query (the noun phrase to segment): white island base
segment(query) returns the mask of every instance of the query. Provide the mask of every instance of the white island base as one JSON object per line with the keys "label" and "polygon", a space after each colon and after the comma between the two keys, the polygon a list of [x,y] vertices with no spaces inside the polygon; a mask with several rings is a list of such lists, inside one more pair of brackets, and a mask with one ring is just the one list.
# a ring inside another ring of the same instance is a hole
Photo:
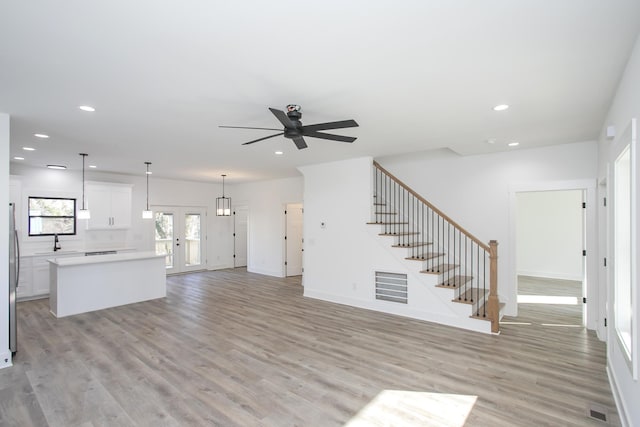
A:
{"label": "white island base", "polygon": [[149,252],[133,253],[50,259],[50,312],[57,317],[62,317],[123,305],[154,299],[166,297],[166,279],[165,256]]}

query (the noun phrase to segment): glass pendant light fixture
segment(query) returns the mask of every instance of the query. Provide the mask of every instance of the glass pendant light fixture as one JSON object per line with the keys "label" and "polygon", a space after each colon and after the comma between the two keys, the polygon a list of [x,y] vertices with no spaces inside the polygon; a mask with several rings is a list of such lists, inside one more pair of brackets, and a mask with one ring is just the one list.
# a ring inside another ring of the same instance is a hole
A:
{"label": "glass pendant light fixture", "polygon": [[231,198],[225,197],[224,190],[225,179],[226,175],[224,173],[222,176],[223,181],[222,192],[222,197],[216,198],[216,216],[231,216]]}
{"label": "glass pendant light fixture", "polygon": [[85,153],[79,153],[80,156],[82,156],[82,209],[77,211],[77,219],[90,219],[90,211],[86,208],[85,203],[85,158],[89,155]]}
{"label": "glass pendant light fixture", "polygon": [[153,174],[149,170],[149,166],[153,163],[149,162],[144,162],[146,166],[146,208],[147,209],[142,212],[142,218],[145,219],[152,219],[153,217],[153,212],[150,210],[149,205],[149,175]]}

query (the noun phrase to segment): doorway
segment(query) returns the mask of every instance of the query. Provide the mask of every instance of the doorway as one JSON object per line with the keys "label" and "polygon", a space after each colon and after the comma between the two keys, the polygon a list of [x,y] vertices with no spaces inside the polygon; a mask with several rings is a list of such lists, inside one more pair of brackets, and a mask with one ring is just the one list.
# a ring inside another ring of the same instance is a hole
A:
{"label": "doorway", "polygon": [[247,224],[248,216],[248,206],[237,206],[234,210],[233,214],[234,216],[234,230],[233,234],[234,238],[234,253],[233,257],[234,261],[234,268],[239,267],[247,267],[247,232],[248,228]]}
{"label": "doorway", "polygon": [[585,254],[585,191],[579,189],[548,191],[529,191],[516,193],[516,259],[518,318],[526,317],[528,321],[547,326],[582,327],[586,322],[583,300],[587,292],[585,284],[586,271]]}
{"label": "doorway", "polygon": [[285,277],[296,276],[302,275],[303,271],[303,205],[298,203],[296,204],[287,204],[285,208]]}
{"label": "doorway", "polygon": [[199,207],[154,206],[155,246],[156,255],[166,255],[166,274],[173,274],[206,269],[205,243],[206,239],[206,208]]}

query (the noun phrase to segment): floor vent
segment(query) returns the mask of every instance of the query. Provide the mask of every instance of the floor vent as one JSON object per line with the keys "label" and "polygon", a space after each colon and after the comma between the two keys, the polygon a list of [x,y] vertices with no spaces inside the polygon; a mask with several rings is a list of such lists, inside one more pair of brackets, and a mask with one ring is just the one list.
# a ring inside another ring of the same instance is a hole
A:
{"label": "floor vent", "polygon": [[375,276],[376,299],[377,299],[406,304],[408,299],[407,288],[407,275],[403,274],[386,272],[380,272],[376,271]]}
{"label": "floor vent", "polygon": [[607,423],[607,412],[604,408],[599,405],[594,404],[590,404],[588,407],[588,414],[590,418]]}

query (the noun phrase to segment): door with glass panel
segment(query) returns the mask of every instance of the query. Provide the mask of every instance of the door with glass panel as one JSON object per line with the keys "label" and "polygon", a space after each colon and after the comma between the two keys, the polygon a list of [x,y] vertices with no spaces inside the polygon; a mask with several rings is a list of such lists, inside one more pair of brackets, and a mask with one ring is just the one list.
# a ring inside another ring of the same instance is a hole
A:
{"label": "door with glass panel", "polygon": [[153,206],[155,227],[155,252],[166,256],[166,268],[167,274],[178,273],[206,269],[206,259],[205,255],[206,241],[206,208],[198,207],[181,207]]}

